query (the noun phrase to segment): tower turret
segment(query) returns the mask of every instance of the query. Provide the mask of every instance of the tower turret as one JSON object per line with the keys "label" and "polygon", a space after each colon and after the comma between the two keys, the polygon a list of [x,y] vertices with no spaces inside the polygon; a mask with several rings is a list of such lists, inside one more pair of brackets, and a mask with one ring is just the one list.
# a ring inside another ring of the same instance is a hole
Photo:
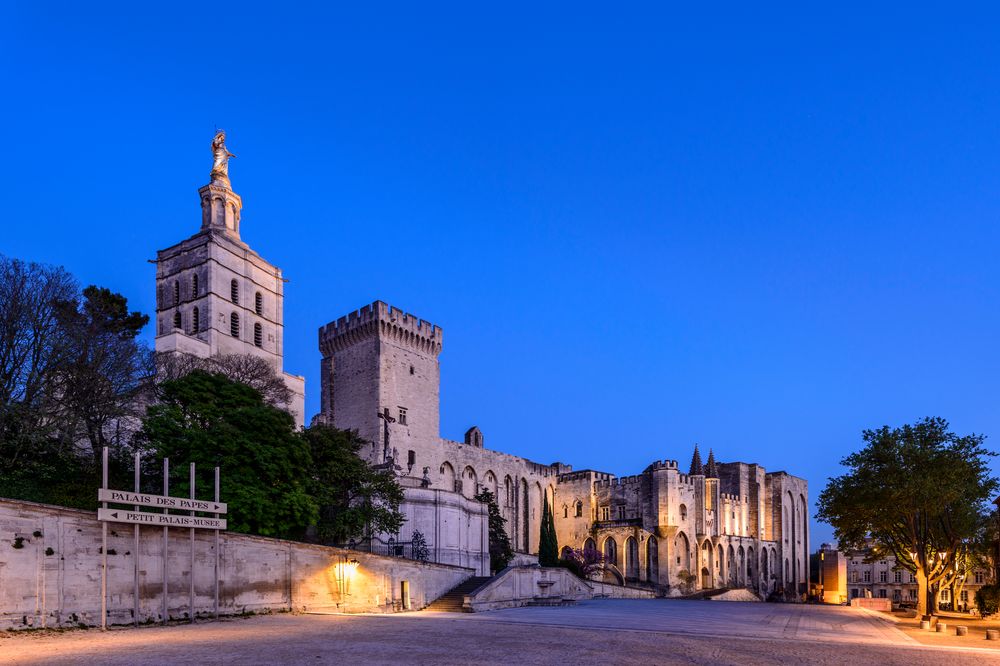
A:
{"label": "tower turret", "polygon": [[694,449],[689,474],[692,475],[703,475],[704,471],[702,462],[697,443],[696,442]]}

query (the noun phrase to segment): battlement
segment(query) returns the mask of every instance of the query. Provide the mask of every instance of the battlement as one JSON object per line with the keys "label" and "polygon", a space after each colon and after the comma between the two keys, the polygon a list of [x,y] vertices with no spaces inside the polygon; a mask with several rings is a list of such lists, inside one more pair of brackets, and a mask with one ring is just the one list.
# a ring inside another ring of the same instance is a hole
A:
{"label": "battlement", "polygon": [[725,502],[726,500],[738,503],[742,501],[740,496],[736,494],[720,493],[720,499]]}
{"label": "battlement", "polygon": [[589,480],[592,478],[596,481],[606,480],[614,477],[609,473],[599,472],[592,470],[580,470],[559,474],[557,478],[559,483],[570,482],[582,480]]}
{"label": "battlement", "polygon": [[675,460],[666,459],[661,461],[655,461],[646,467],[646,471],[650,471],[664,469],[678,469],[678,462]]}
{"label": "battlement", "polygon": [[443,331],[440,327],[381,301],[376,301],[319,328],[320,351],[326,356],[364,340],[377,336],[437,356],[442,348]]}
{"label": "battlement", "polygon": [[639,484],[642,479],[642,475],[631,475],[633,476],[617,477],[612,477],[595,481],[595,488],[608,488],[635,485]]}

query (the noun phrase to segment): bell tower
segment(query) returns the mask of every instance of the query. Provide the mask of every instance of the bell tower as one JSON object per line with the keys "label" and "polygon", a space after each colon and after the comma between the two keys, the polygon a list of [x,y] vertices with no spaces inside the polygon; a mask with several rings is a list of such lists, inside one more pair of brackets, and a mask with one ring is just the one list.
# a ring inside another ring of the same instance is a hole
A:
{"label": "bell tower", "polygon": [[219,131],[211,143],[214,160],[209,183],[198,190],[202,213],[201,229],[191,237],[156,254],[156,352],[187,354],[202,358],[224,355],[251,355],[266,360],[286,383],[293,396],[288,408],[300,426],[304,423],[304,378],[283,372],[283,304],[285,280],[280,269],[267,261],[240,239],[242,200],[232,189],[228,174],[228,159],[233,156],[225,147],[225,133]]}

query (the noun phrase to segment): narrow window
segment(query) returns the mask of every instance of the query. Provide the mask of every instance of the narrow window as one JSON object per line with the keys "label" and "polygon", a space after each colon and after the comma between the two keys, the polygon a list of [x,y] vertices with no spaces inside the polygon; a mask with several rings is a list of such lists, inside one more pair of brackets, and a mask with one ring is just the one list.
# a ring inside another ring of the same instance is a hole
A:
{"label": "narrow window", "polygon": [[239,315],[235,312],[231,314],[230,320],[231,332],[231,336],[238,338],[240,334],[240,326]]}
{"label": "narrow window", "polygon": [[191,286],[192,292],[192,298],[197,298],[198,294],[198,286],[199,288],[198,279],[198,275],[193,273],[192,278]]}
{"label": "narrow window", "polygon": [[618,518],[619,520],[623,520],[625,517],[625,507],[623,506],[618,506],[617,508]]}
{"label": "narrow window", "polygon": [[255,311],[257,315],[263,315],[263,298],[261,292],[256,292],[255,297]]}
{"label": "narrow window", "polygon": [[180,300],[180,288],[179,281],[175,281],[174,286],[174,304],[179,306]]}
{"label": "narrow window", "polygon": [[564,518],[568,518],[568,513],[569,511],[568,506],[564,505]]}
{"label": "narrow window", "polygon": [[576,517],[582,517],[583,515],[583,505],[582,501],[577,501],[576,506]]}
{"label": "narrow window", "polygon": [[174,329],[178,329],[182,328],[182,321],[181,312],[177,311],[174,316]]}
{"label": "narrow window", "polygon": [[262,332],[262,328],[260,323],[254,323],[254,344],[258,347],[262,347],[262,338],[263,340]]}
{"label": "narrow window", "polygon": [[199,307],[194,307],[192,314],[192,333],[198,333],[200,329],[200,316]]}
{"label": "narrow window", "polygon": [[239,302],[239,286],[237,280],[233,279],[231,282],[231,301],[236,304],[240,303]]}
{"label": "narrow window", "polygon": [[414,375],[415,374],[415,370],[413,365],[410,365],[409,367],[409,371],[410,375]]}
{"label": "narrow window", "polygon": [[399,409],[399,413],[398,422],[402,425],[407,425],[407,408],[400,406]]}

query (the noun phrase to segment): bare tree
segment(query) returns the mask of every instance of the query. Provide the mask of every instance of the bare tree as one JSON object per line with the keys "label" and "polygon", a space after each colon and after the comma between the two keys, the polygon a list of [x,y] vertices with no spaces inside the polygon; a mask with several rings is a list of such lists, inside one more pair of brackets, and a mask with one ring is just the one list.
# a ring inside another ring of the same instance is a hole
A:
{"label": "bare tree", "polygon": [[58,319],[59,304],[75,298],[79,288],[72,276],[63,269],[0,256],[0,444],[3,450],[0,458],[4,464],[14,464],[28,446],[45,438],[58,427],[53,398],[56,392],[58,369],[69,353],[68,339]]}
{"label": "bare tree", "polygon": [[283,408],[289,405],[292,395],[284,381],[276,372],[273,365],[263,358],[250,354],[235,354],[219,355],[208,358],[199,358],[186,354],[162,353],[157,355],[158,378],[163,379],[178,379],[197,369],[220,374],[257,390],[268,404]]}

